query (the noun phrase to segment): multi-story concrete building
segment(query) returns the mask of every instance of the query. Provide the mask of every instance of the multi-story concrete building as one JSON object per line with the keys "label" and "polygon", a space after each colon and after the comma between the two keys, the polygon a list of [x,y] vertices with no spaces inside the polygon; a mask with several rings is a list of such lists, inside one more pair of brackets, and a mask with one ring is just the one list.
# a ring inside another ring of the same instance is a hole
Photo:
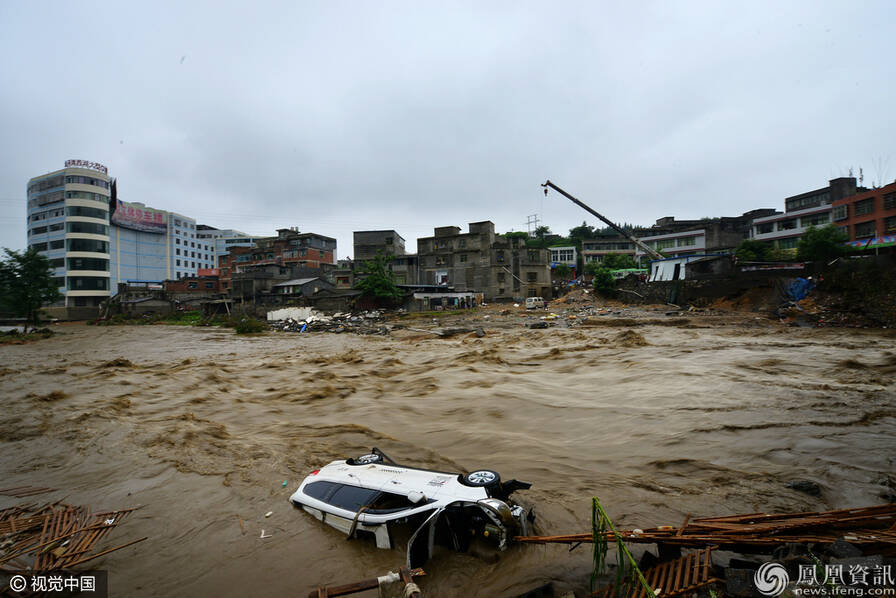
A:
{"label": "multi-story concrete building", "polygon": [[590,262],[602,262],[607,255],[627,255],[635,259],[635,245],[630,240],[623,236],[618,234],[607,235],[583,241],[582,248],[582,252],[583,262],[586,264]]}
{"label": "multi-story concrete building", "polygon": [[[764,208],[749,211],[735,217],[720,217],[697,220],[677,221],[672,217],[658,219],[652,229],[653,234],[647,234],[640,237],[645,244],[667,256],[672,257],[712,253],[731,253],[749,236],[752,223],[757,219],[770,216],[775,213],[774,209]],[[635,248],[635,258],[641,260],[647,256],[641,249]]]}
{"label": "multi-story concrete building", "polygon": [[841,177],[830,181],[827,187],[792,196],[785,199],[785,212],[767,216],[754,218],[750,233],[752,239],[768,242],[779,249],[795,250],[802,235],[811,226],[824,226],[831,222],[832,204],[853,196],[860,190],[865,190],[856,186],[856,179],[852,177]]}
{"label": "multi-story concrete building", "polygon": [[277,237],[256,238],[251,246],[242,245],[243,240],[238,244],[231,245],[227,254],[219,255],[217,264],[221,280],[221,288],[226,291],[231,288],[231,282],[235,274],[260,266],[277,265],[286,271],[290,268],[299,268],[305,271],[312,269],[329,272],[336,268],[335,258],[337,247],[336,239],[314,233],[300,233],[297,228],[278,229]]}
{"label": "multi-story concrete building", "polygon": [[[196,231],[218,229],[196,224],[196,219],[177,213],[150,207],[138,202],[125,202],[113,196],[114,180],[109,177],[107,168],[101,164],[78,160],[67,160],[63,169],[33,178],[28,182],[28,246],[36,248],[48,257],[64,298],[58,305],[69,307],[94,307],[117,291],[119,283],[160,284],[165,280],[194,277],[200,270],[214,269],[217,239]],[[235,236],[243,234],[236,231],[220,231],[222,235]]]}
{"label": "multi-story concrete building", "polygon": [[139,202],[129,203],[118,200],[114,203],[111,218],[111,276],[114,289],[121,282],[161,282],[165,280],[196,276],[199,270],[214,268],[214,246],[205,240],[197,238],[197,225],[195,219],[176,213],[149,207]]}
{"label": "multi-story concrete building", "polygon": [[448,286],[460,291],[481,291],[487,301],[519,299],[530,296],[551,297],[550,268],[550,252],[546,249],[530,248],[525,246],[525,239],[504,237],[495,234],[494,225],[491,221],[469,223],[469,233],[461,233],[459,227],[453,226],[434,228],[434,236],[417,239],[419,274],[418,284]]}
{"label": "multi-story concrete building", "polygon": [[[389,270],[393,272],[395,283],[402,285],[410,285],[417,284],[419,280],[419,267],[417,255],[413,254],[407,254],[405,250],[405,239],[394,230],[357,231],[353,232],[353,248],[354,260],[348,265],[352,270],[350,275],[353,283],[356,278],[363,277],[364,263],[381,254],[392,258],[388,265]],[[341,271],[337,274],[344,282],[337,281],[337,285],[345,286],[344,280],[347,274]]]}
{"label": "multi-story concrete building", "polygon": [[883,187],[858,193],[852,196],[835,200],[832,205],[832,221],[848,234],[850,243],[853,247],[860,249],[877,249],[896,245],[896,182]]}
{"label": "multi-story concrete building", "polygon": [[375,230],[373,231],[353,231],[353,258],[355,262],[362,262],[371,259],[380,253],[390,256],[405,256],[405,239],[394,230]]}
{"label": "multi-story concrete building", "polygon": [[253,246],[258,239],[253,238],[248,234],[232,229],[218,229],[208,225],[198,224],[196,228],[196,238],[211,249],[213,269],[219,262],[219,256],[228,254],[231,247],[240,246]]}
{"label": "multi-story concrete building", "polygon": [[106,167],[97,163],[78,160],[67,160],[64,168],[30,179],[27,186],[27,242],[29,248],[35,248],[48,258],[63,298],[58,305],[77,307],[96,306],[110,295],[110,227],[109,204],[111,181]]}
{"label": "multi-story concrete building", "polygon": [[548,248],[550,252],[551,268],[555,267],[562,264],[567,266],[575,273],[577,266],[577,257],[578,251],[576,246],[552,246]]}

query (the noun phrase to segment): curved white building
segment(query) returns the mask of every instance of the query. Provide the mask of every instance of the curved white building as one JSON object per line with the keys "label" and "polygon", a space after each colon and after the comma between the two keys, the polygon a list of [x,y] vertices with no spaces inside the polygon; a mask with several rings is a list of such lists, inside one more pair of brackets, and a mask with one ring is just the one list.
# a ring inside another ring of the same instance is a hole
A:
{"label": "curved white building", "polygon": [[110,295],[110,223],[109,219],[110,179],[106,167],[98,163],[79,160],[67,160],[63,169],[30,179],[27,188],[27,242],[29,248],[35,248],[47,257],[54,268],[60,291],[65,298],[58,304],[68,307],[96,306]]}

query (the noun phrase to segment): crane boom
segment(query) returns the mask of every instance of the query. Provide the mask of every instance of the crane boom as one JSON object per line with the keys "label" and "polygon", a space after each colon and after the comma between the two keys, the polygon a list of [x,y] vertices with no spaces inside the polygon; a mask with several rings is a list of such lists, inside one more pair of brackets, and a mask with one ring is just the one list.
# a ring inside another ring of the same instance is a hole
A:
{"label": "crane boom", "polygon": [[558,192],[586,211],[592,214],[618,233],[625,237],[647,254],[656,259],[664,259],[665,256],[647,245],[643,242],[579,200],[559,187],[554,184],[548,179],[543,185],[546,194],[548,186]]}

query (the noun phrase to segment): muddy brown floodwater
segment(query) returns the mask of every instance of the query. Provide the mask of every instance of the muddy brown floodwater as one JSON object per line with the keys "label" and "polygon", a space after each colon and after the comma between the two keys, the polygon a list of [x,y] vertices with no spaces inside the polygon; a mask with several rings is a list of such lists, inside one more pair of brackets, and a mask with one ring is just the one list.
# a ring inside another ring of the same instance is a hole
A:
{"label": "muddy brown floodwater", "polygon": [[[637,328],[494,329],[485,336],[444,339],[401,331],[389,337],[277,333],[241,338],[229,330],[162,326],[107,327],[67,326],[54,339],[0,348],[2,486],[35,485],[61,489],[44,497],[105,509],[144,506],[108,540],[110,545],[146,535],[151,539],[106,557],[94,566],[109,570],[113,596],[303,596],[319,584],[340,584],[386,573],[404,562],[403,550],[379,550],[367,539],[352,540],[288,505],[287,498],[311,469],[337,458],[361,454],[374,445],[407,464],[457,471],[486,466],[534,485],[519,497],[535,507],[539,533],[576,533],[590,530],[590,498],[598,495],[619,526],[679,525],[686,513],[705,516],[744,512],[836,508],[880,503],[896,457],[896,340],[890,331],[779,328],[768,324],[703,326],[645,326]],[[427,565],[426,597],[513,596],[551,580],[559,590],[585,588],[591,561],[587,546],[569,554],[565,546],[515,546],[494,562],[466,554],[441,553]],[[823,489],[819,498],[785,488],[794,479],[815,480]],[[16,500],[0,497],[0,507]]]}

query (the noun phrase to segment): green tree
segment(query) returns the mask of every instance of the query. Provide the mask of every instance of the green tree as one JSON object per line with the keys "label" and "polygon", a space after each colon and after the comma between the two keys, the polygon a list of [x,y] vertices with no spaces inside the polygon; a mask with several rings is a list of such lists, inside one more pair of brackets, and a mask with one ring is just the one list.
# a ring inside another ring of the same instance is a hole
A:
{"label": "green tree", "polygon": [[594,261],[590,261],[585,264],[584,268],[584,272],[589,275],[594,276],[598,273],[597,272],[604,266],[600,262]]}
{"label": "green tree", "polygon": [[608,254],[603,257],[602,265],[610,270],[638,268],[638,264],[631,255],[625,254]]}
{"label": "green tree", "polygon": [[587,225],[587,222],[583,221],[582,225],[574,228],[570,229],[569,234],[570,239],[574,240],[581,249],[581,241],[585,239],[595,238],[596,232],[594,227]]}
{"label": "green tree", "polygon": [[848,239],[847,234],[834,224],[830,224],[824,227],[818,228],[811,226],[805,231],[797,247],[797,256],[799,260],[814,261],[831,260],[846,254],[847,248],[844,244]]}
{"label": "green tree", "polygon": [[735,255],[739,261],[770,261],[770,255],[772,248],[767,242],[752,239],[748,239],[741,242],[735,251]]}
{"label": "green tree", "polygon": [[373,259],[365,262],[359,273],[364,277],[355,283],[355,288],[362,291],[362,296],[371,297],[382,301],[397,302],[403,295],[403,291],[396,286],[393,273],[388,267],[393,258],[379,252]]}
{"label": "green tree", "polygon": [[552,271],[553,275],[558,278],[565,280],[569,278],[572,272],[571,268],[567,265],[561,263],[554,267]]}
{"label": "green tree", "polygon": [[595,291],[606,297],[613,297],[616,293],[616,282],[610,270],[605,267],[600,267],[595,270],[593,282]]}
{"label": "green tree", "polygon": [[35,327],[40,323],[39,313],[42,306],[62,298],[57,284],[53,279],[53,272],[47,258],[31,248],[22,253],[5,248],[6,257],[0,263],[0,306],[4,311],[19,316],[24,316],[26,321],[26,331],[29,324]]}

